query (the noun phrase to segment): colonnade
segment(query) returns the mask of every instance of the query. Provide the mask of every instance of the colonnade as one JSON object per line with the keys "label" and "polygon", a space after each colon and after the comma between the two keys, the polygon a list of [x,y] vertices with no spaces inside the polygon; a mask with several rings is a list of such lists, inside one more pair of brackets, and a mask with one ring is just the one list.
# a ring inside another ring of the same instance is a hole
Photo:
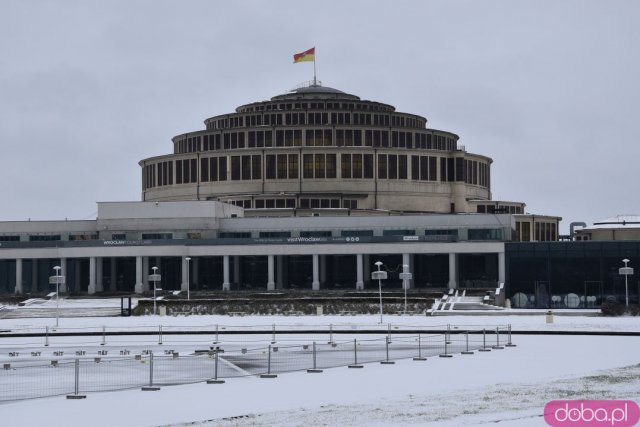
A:
{"label": "colonnade", "polygon": [[[76,291],[87,283],[87,292],[91,294],[117,290],[117,277],[116,257],[111,257],[109,276],[109,289],[105,289],[103,281],[104,257],[89,257],[88,280],[80,276],[80,262],[73,263],[75,269],[74,274]],[[140,294],[150,290],[148,277],[152,267],[161,267],[161,257],[153,257],[137,255],[135,259],[135,276],[134,291]],[[284,279],[284,259],[286,255],[268,254],[267,259],[266,290],[275,290],[283,287]],[[221,289],[226,291],[231,290],[231,274],[235,283],[240,283],[242,272],[239,261],[242,255],[222,255],[222,284]],[[198,257],[183,255],[181,261],[180,289],[185,292],[190,285],[197,284],[200,261]],[[355,270],[356,274],[355,289],[359,290],[363,289],[371,274],[370,257],[377,256],[372,254],[357,253],[347,255],[355,255]],[[321,284],[325,282],[326,272],[326,258],[328,254],[311,254],[311,290],[320,290]],[[452,289],[458,287],[458,253],[448,253],[448,260],[449,277],[447,286]],[[15,288],[16,293],[24,293],[23,284],[23,259],[16,259]],[[498,252],[497,281],[505,282],[505,252]],[[414,253],[402,253],[402,265],[407,265],[409,273],[414,271]],[[32,290],[38,282],[37,260],[31,263]],[[67,258],[60,259],[61,274],[67,276]],[[409,289],[415,286],[412,279],[408,284]],[[189,268],[194,274],[188,273]],[[88,282],[80,283],[84,279]]]}

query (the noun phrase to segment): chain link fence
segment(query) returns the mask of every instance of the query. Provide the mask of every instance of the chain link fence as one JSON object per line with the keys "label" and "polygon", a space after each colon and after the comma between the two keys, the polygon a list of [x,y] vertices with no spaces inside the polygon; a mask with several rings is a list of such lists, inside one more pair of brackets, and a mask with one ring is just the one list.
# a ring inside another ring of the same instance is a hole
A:
{"label": "chain link fence", "polygon": [[3,365],[0,371],[0,401],[11,401],[65,395],[71,398],[85,397],[86,393],[132,389],[155,390],[159,387],[200,382],[221,383],[226,379],[247,376],[274,377],[282,373],[299,371],[320,372],[324,369],[347,366],[358,367],[368,363],[391,363],[403,359],[425,360],[429,357],[451,357],[455,354],[472,354],[476,351],[486,351],[512,346],[510,326],[475,329],[451,329],[448,325],[444,333],[414,333],[405,330],[389,332],[383,337],[365,339],[356,333],[351,337],[335,341],[331,333],[328,340],[278,344],[274,333],[271,341],[229,342],[215,340],[208,349],[182,354],[169,350],[160,351],[142,350],[137,355],[121,349],[119,356],[106,356],[107,351],[98,351],[99,357],[86,357],[85,352],[76,351],[76,357],[44,361],[40,359],[17,359]]}

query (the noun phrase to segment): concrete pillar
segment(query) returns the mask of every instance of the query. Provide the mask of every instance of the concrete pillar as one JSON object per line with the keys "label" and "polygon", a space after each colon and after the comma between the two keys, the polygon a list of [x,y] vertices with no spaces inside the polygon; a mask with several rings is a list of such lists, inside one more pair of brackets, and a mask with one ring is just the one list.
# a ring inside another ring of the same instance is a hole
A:
{"label": "concrete pillar", "polygon": [[267,290],[274,290],[275,288],[274,275],[274,255],[268,255],[268,273]]}
{"label": "concrete pillar", "polygon": [[448,288],[452,289],[456,289],[458,287],[457,262],[457,253],[449,253],[449,279]]}
{"label": "concrete pillar", "polygon": [[[403,253],[405,254],[402,254],[402,264],[408,266],[407,272],[412,273],[413,273],[413,268],[411,261],[411,255],[407,253]],[[407,285],[409,290],[413,288],[413,279],[409,280],[408,281]]]}
{"label": "concrete pillar", "polygon": [[499,252],[498,255],[498,282],[501,283],[505,283],[506,274],[505,257],[505,253],[503,252]]}
{"label": "concrete pillar", "polygon": [[186,292],[187,292],[189,286],[190,278],[188,273],[189,269],[189,263],[190,263],[186,258],[188,257],[182,257],[181,260],[181,291]]}
{"label": "concrete pillar", "polygon": [[117,289],[117,282],[116,259],[118,258],[112,257],[110,259],[110,284],[109,288],[111,292],[115,292]]}
{"label": "concrete pillar", "polygon": [[223,291],[227,291],[230,290],[229,271],[229,256],[224,254],[223,259],[223,283],[222,287]]}
{"label": "concrete pillar", "polygon": [[357,290],[361,290],[364,289],[363,272],[363,255],[361,254],[357,254],[356,257],[357,276],[356,287]]}
{"label": "concrete pillar", "polygon": [[313,253],[312,258],[312,272],[313,276],[312,281],[312,290],[319,290],[320,288],[319,273],[319,255]]}
{"label": "concrete pillar", "polygon": [[16,259],[16,270],[15,277],[16,275],[15,292],[17,294],[22,294],[23,292],[23,264],[22,259]]}
{"label": "concrete pillar", "polygon": [[277,289],[281,289],[283,288],[284,278],[284,256],[280,255],[276,256],[276,281],[275,288]]}
{"label": "concrete pillar", "polygon": [[97,257],[96,260],[96,292],[102,292],[104,291],[103,280],[103,258],[101,257]]}
{"label": "concrete pillar", "polygon": [[143,257],[141,256],[136,256],[136,280],[134,289],[136,294],[142,294],[144,290],[143,279]]}
{"label": "concrete pillar", "polygon": [[233,268],[234,266],[233,279],[234,277],[233,282],[237,284],[239,289],[241,288],[242,280],[241,276],[240,263],[240,256],[234,256],[234,260],[233,258],[234,263]]}
{"label": "concrete pillar", "polygon": [[60,258],[60,267],[62,267],[61,271],[60,269],[60,274],[64,276],[65,280],[65,283],[58,288],[58,292],[67,292],[67,280],[69,277],[67,274],[67,259],[65,258]]}
{"label": "concrete pillar", "polygon": [[89,260],[90,264],[89,265],[89,273],[88,294],[92,295],[96,293],[96,258],[94,257],[90,257]]}

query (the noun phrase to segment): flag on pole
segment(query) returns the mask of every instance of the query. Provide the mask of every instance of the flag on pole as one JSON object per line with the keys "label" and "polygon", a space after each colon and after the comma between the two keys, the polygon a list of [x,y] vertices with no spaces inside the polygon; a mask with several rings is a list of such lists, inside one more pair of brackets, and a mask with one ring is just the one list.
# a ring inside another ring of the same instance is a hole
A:
{"label": "flag on pole", "polygon": [[315,47],[312,48],[307,50],[301,53],[295,54],[293,55],[294,63],[302,62],[307,61],[315,61]]}

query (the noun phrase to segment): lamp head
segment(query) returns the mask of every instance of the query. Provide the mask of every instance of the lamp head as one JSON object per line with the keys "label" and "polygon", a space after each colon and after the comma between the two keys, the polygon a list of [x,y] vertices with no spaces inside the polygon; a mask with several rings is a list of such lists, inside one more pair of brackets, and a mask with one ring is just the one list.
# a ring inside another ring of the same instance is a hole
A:
{"label": "lamp head", "polygon": [[625,263],[625,264],[629,262],[630,262],[630,260],[625,258],[626,259],[624,259],[621,261]]}
{"label": "lamp head", "polygon": [[155,271],[159,268],[155,266],[153,267],[152,268],[152,269],[154,272],[155,275]]}
{"label": "lamp head", "polygon": [[381,261],[380,261],[378,261],[373,264],[379,267],[383,264]]}
{"label": "lamp head", "polygon": [[59,266],[54,266],[53,268],[57,273],[60,269],[61,271],[61,267]]}
{"label": "lamp head", "polygon": [[189,261],[192,259],[189,257],[184,258],[187,260],[185,261]]}

